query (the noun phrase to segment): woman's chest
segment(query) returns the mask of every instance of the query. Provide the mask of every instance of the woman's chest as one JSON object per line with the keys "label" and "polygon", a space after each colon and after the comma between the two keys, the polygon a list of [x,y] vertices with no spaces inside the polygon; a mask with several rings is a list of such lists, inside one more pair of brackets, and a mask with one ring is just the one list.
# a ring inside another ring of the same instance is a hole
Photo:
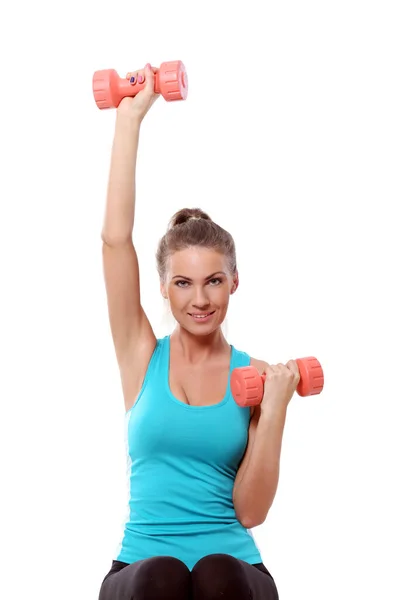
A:
{"label": "woman's chest", "polygon": [[[169,373],[169,384],[170,390],[175,398],[185,404],[193,406],[209,406],[217,404],[223,401],[226,395],[230,390],[230,379],[229,368],[216,367],[215,365],[206,368],[196,366],[180,365],[175,368],[171,369]],[[254,407],[250,407],[250,416],[252,416],[254,411]]]}
{"label": "woman's chest", "polygon": [[175,398],[184,403],[193,406],[208,406],[220,403],[224,399],[228,389],[229,369],[221,369],[214,366],[203,367],[203,366],[179,365],[170,370],[169,377],[169,385],[171,392]]}

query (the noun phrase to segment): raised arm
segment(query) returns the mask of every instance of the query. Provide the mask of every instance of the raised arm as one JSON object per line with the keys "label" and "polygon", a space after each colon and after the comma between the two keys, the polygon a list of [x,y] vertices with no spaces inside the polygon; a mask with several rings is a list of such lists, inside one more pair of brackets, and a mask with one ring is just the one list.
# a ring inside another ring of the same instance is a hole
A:
{"label": "raised arm", "polygon": [[[135,180],[136,164],[141,123],[145,115],[158,96],[154,92],[153,72],[146,68],[145,75],[148,83],[143,90],[133,98],[124,98],[117,109],[114,137],[112,149],[104,222],[101,235],[103,243],[103,268],[107,297],[109,320],[117,359],[121,372],[126,408],[128,409],[142,383],[148,363],[156,343],[156,338],[148,319],[141,305],[139,268],[137,254],[132,240],[135,214]],[[138,70],[138,76],[144,72]]]}

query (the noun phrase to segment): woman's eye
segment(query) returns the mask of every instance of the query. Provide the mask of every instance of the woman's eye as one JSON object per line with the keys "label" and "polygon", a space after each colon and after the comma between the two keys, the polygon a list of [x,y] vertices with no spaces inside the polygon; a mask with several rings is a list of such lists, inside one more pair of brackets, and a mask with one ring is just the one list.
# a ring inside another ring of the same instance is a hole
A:
{"label": "woman's eye", "polygon": [[[179,285],[182,284],[188,284],[189,282],[182,280],[180,280],[176,282],[176,285],[179,287],[188,287],[185,285]],[[218,282],[218,284],[222,282],[223,281],[219,278],[214,278],[210,280],[209,279],[209,283],[214,282]],[[214,287],[214,284],[213,285]]]}

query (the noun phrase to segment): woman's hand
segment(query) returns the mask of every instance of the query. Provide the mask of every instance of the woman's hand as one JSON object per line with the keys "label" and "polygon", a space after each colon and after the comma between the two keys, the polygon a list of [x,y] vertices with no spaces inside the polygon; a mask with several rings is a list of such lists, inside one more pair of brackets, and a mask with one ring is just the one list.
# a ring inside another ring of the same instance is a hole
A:
{"label": "woman's hand", "polygon": [[295,360],[290,360],[284,365],[280,363],[276,365],[267,365],[263,371],[266,375],[266,379],[264,385],[264,390],[263,399],[260,405],[261,413],[278,408],[286,409],[297,387],[300,380],[300,375],[298,366]]}
{"label": "woman's hand", "polygon": [[121,101],[117,109],[117,113],[131,116],[137,118],[138,122],[142,121],[144,117],[160,95],[154,92],[154,76],[158,71],[158,69],[149,65],[151,64],[146,64],[145,68],[137,71],[131,72],[126,75],[126,79],[130,79],[133,75],[138,83],[140,77],[145,77],[145,83],[144,88],[133,97],[124,97]]}

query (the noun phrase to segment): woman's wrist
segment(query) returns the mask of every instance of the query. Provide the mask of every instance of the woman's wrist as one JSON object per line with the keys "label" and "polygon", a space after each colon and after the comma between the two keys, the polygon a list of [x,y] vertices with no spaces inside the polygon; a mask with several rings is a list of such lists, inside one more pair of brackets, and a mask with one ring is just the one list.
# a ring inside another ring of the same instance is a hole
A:
{"label": "woman's wrist", "polygon": [[135,129],[139,130],[141,125],[141,120],[138,115],[117,110],[116,123],[116,127],[121,127],[124,129],[131,129],[129,130]]}

